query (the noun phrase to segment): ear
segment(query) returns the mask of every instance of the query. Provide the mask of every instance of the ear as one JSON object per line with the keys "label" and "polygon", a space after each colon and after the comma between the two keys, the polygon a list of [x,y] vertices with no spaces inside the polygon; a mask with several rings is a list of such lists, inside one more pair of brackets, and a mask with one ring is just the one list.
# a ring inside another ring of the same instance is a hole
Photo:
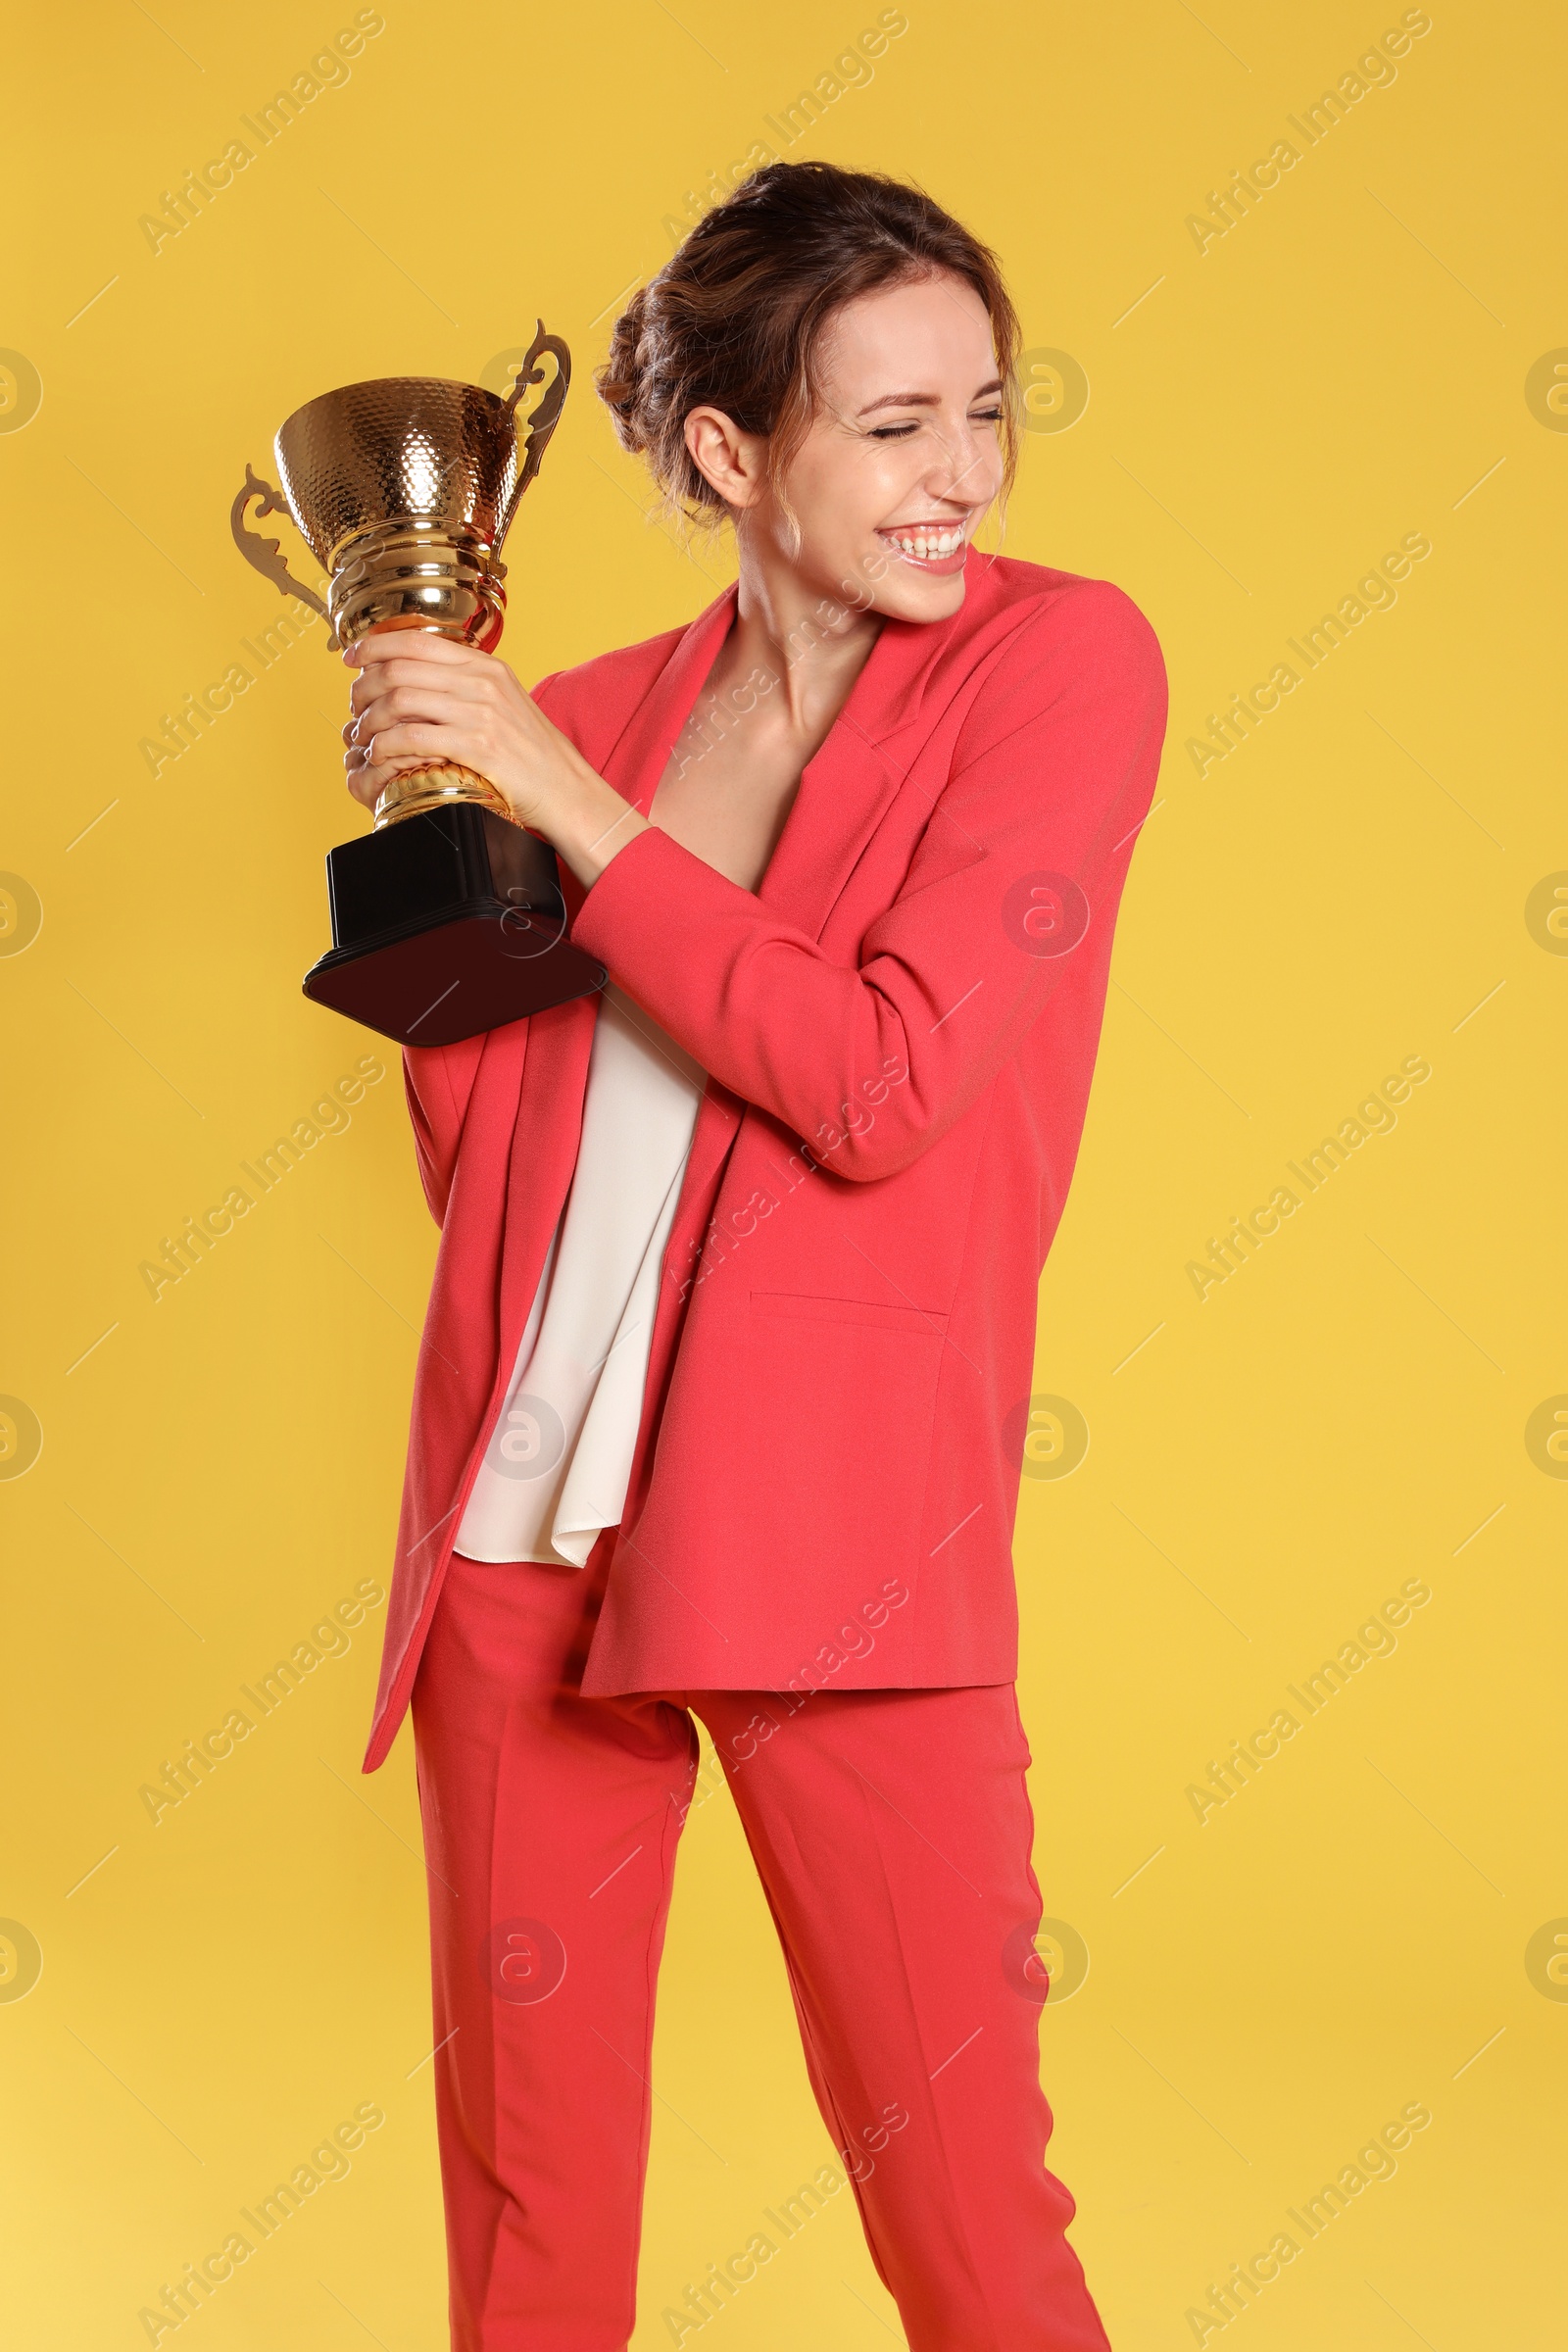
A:
{"label": "ear", "polygon": [[686,416],[683,429],[686,446],[696,467],[731,509],[744,510],[756,504],[765,487],[767,436],[741,428],[719,409],[699,406]]}

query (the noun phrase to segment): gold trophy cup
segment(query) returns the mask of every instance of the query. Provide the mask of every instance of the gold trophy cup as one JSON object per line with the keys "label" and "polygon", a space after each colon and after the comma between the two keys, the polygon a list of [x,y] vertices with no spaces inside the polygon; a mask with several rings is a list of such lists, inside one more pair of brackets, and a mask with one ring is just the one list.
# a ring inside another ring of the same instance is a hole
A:
{"label": "gold trophy cup", "polygon": [[[416,376],[345,386],[309,402],[280,426],[274,448],[282,494],[249,468],[230,512],[235,544],[260,572],[326,619],[332,652],[373,630],[425,629],[492,651],[502,635],[506,602],[501,546],[558,421],[570,379],[570,353],[541,322],[508,398],[466,384]],[[330,851],[327,865],[334,946],[305,976],[306,995],[405,1045],[440,1045],[477,1034],[602,987],[605,968],[569,944],[554,852],[514,820],[497,786],[466,766],[432,762],[397,773],[376,802],[373,832]],[[326,601],[291,576],[278,542],[246,529],[247,507],[259,516],[288,512],[329,581]],[[525,388],[545,382],[544,356],[556,369],[521,430],[515,410]]]}

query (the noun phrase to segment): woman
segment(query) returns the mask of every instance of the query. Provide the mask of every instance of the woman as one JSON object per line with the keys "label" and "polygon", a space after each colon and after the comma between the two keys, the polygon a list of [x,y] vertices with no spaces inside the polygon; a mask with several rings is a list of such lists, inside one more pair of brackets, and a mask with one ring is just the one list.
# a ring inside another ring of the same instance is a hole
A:
{"label": "woman", "polygon": [[[375,636],[355,647],[349,787],[368,804],[396,767],[443,756],[483,772],[559,854],[574,940],[609,968],[609,990],[461,1045],[407,1054],[408,1098],[441,1245],[417,1378],[396,1585],[368,1770],[379,1764],[412,1698],[431,1886],[437,2088],[457,2346],[610,2352],[632,2330],[656,1976],[676,1844],[706,1722],[725,1768],[783,1943],[812,2085],[915,2352],[1087,2352],[1107,2342],[1064,2231],[1073,2204],[1042,2160],[1052,2121],[1038,2083],[1036,1925],[1009,1543],[1032,1365],[1037,1279],[1070,1181],[1102,1015],[1113,916],[1160,753],[1164,673],[1149,626],[1115,588],[972,550],[1012,470],[1017,323],[991,254],[916,189],[811,163],[766,166],[707,218],[618,322],[599,391],[672,501],[735,527],[740,579],[691,624],[523,690],[499,660],[431,636]],[[680,2343],[768,2256],[758,2240],[666,2319]]]}

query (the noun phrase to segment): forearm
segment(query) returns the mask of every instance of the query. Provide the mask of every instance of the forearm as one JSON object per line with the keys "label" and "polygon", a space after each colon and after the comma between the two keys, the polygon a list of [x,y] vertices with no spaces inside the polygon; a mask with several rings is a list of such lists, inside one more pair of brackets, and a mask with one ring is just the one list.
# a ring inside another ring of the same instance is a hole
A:
{"label": "forearm", "polygon": [[[1012,1026],[1006,998],[1020,996],[1038,975],[1021,964],[991,974],[990,988],[980,987],[973,957],[957,943],[980,926],[955,926],[953,955],[932,958],[901,952],[906,922],[894,915],[887,950],[847,967],[760,900],[712,870],[657,828],[649,826],[590,890],[573,926],[573,942],[605,961],[614,978],[726,1088],[774,1116],[813,1151],[830,1152],[838,1173],[866,1179],[893,1172],[945,1131],[1007,1047]],[[942,1019],[966,995],[970,1018]],[[883,1106],[873,1121],[865,1106]]]}

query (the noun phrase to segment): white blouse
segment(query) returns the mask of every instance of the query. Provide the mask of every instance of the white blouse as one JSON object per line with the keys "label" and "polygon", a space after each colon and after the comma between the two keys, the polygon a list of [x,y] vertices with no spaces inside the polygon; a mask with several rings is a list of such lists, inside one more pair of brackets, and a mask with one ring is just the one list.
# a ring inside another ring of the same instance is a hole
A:
{"label": "white blouse", "polygon": [[466,1505],[454,1547],[466,1556],[488,1562],[533,1561],[584,1566],[600,1531],[620,1521],[642,1407],[662,1262],[676,1208],[706,1077],[702,1067],[612,984],[598,1004],[575,1170],[519,1346],[509,1394]]}

